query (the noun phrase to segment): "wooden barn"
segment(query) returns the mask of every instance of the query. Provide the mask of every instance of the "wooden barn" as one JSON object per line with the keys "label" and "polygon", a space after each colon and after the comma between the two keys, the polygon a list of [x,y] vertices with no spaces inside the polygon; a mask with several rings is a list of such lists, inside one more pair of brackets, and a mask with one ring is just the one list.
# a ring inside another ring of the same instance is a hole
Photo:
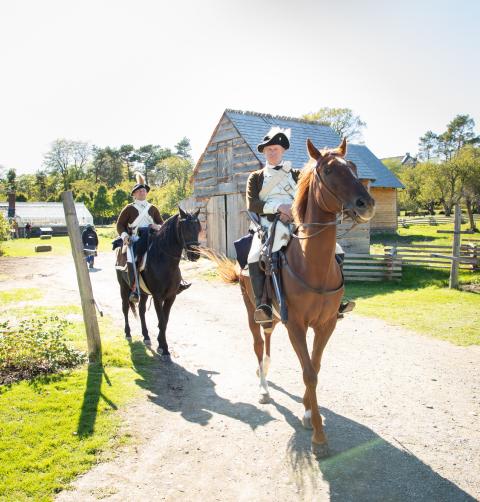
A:
{"label": "wooden barn", "polygon": [[[203,244],[231,257],[235,256],[233,241],[247,233],[249,225],[249,220],[246,214],[245,193],[246,183],[249,173],[262,167],[264,161],[263,156],[257,152],[256,146],[273,125],[285,128],[291,128],[291,145],[284,158],[292,162],[293,167],[300,168],[307,162],[306,139],[310,138],[319,148],[339,146],[340,138],[330,127],[310,123],[301,119],[287,118],[249,112],[237,111],[226,109],[214,130],[210,140],[195,167],[192,178],[194,191],[192,197],[183,203],[186,209],[201,208],[202,233],[200,237]],[[380,204],[380,214],[375,217],[381,226],[388,220],[389,228],[396,228],[396,189],[402,186],[395,177],[393,181],[387,174],[394,175],[363,145],[350,145],[346,156],[358,165],[359,177],[376,198],[376,189],[389,189],[381,200],[390,200],[394,207],[387,209],[388,217],[383,217],[381,213],[384,203]],[[339,238],[339,242],[347,252],[358,253],[369,253],[370,239],[370,223],[359,225],[343,238]],[[339,226],[339,236],[352,225],[349,221]],[[380,173],[384,173],[379,186],[375,185]],[[390,221],[392,210],[395,214],[395,221]],[[384,188],[385,181],[391,184]],[[396,186],[390,186],[394,180]]]}

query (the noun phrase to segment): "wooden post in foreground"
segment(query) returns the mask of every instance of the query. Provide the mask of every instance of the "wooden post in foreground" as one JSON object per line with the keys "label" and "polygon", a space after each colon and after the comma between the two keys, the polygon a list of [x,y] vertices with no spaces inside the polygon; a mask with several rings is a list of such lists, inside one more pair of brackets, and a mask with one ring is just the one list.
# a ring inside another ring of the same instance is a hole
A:
{"label": "wooden post in foreground", "polygon": [[101,342],[98,323],[96,315],[94,299],[88,270],[83,250],[83,246],[80,233],[80,229],[76,213],[72,192],[66,191],[62,193],[62,197],[65,215],[77,277],[82,306],[85,327],[86,331],[89,357],[89,362],[101,362]]}
{"label": "wooden post in foreground", "polygon": [[460,205],[458,202],[455,206],[455,214],[454,225],[453,242],[452,255],[454,259],[452,260],[450,273],[449,286],[452,289],[458,289],[459,284],[458,275],[459,264],[458,259],[460,256],[460,242],[461,220],[461,214]]}

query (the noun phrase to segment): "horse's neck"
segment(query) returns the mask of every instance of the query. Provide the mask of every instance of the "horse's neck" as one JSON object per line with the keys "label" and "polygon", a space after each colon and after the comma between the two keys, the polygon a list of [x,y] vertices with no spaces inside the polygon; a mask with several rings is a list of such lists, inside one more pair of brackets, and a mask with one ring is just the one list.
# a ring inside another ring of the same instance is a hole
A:
{"label": "horse's neck", "polygon": [[302,253],[302,268],[308,277],[312,279],[312,283],[317,284],[333,282],[338,282],[337,273],[332,273],[332,265],[336,271],[338,269],[335,265],[336,231],[336,226],[332,224],[337,216],[333,213],[324,211],[318,205],[313,196],[313,190],[310,190],[307,206],[303,222],[306,224],[311,223],[326,223],[329,225],[323,226],[319,226],[315,225],[307,227],[301,227],[299,233],[300,237],[311,237],[298,240]]}

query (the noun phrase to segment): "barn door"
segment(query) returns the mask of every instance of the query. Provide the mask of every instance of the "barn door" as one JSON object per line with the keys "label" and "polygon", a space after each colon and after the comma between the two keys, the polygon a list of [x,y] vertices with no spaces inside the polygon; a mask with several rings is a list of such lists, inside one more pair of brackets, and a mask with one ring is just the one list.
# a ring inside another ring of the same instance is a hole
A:
{"label": "barn door", "polygon": [[225,195],[215,196],[210,198],[207,205],[207,246],[221,253],[226,254],[226,208]]}
{"label": "barn door", "polygon": [[248,232],[249,222],[246,212],[246,208],[244,195],[237,193],[211,197],[207,205],[207,246],[215,250],[232,258],[236,257],[235,250],[233,242],[244,235]]}
{"label": "barn door", "polygon": [[245,195],[238,193],[232,194],[226,195],[226,207],[227,217],[226,219],[227,223],[226,227],[227,231],[227,256],[231,258],[236,258],[235,248],[233,242],[248,233],[249,221],[246,211]]}

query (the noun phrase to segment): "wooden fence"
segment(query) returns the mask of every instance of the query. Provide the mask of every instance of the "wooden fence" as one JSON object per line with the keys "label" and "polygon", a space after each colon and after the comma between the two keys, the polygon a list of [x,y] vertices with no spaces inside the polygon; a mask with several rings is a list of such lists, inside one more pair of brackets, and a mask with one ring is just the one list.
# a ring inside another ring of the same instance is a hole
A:
{"label": "wooden fence", "polygon": [[[438,268],[450,268],[451,260],[445,257],[431,256],[434,254],[451,255],[452,251],[452,247],[443,245],[414,244],[398,244],[385,247],[385,253],[393,257],[401,257],[404,264]],[[478,270],[480,266],[480,246],[475,242],[462,244],[460,248],[460,256],[459,269]]]}
{"label": "wooden fence", "polygon": [[[441,224],[454,224],[454,216],[448,216],[436,215],[434,216],[410,217],[406,217],[398,218],[398,224],[404,227],[408,227],[410,225],[428,225],[435,226]],[[466,215],[462,215],[462,225],[468,222]],[[474,218],[476,222],[480,221],[480,215],[476,214],[475,213]]]}
{"label": "wooden fence", "polygon": [[345,256],[344,266],[343,267],[346,282],[355,281],[372,281],[395,280],[401,280],[402,274],[402,259],[396,256],[388,255],[356,254],[350,253]]}

